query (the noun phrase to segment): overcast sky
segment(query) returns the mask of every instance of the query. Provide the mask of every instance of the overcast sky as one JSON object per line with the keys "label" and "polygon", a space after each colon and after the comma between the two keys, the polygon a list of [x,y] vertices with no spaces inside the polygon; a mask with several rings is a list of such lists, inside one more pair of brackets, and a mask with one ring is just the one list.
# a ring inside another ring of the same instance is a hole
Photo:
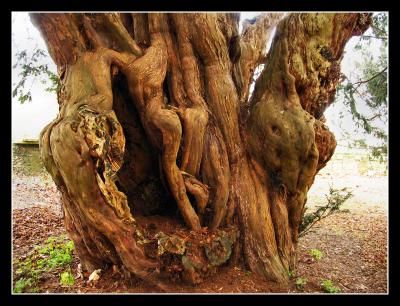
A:
{"label": "overcast sky", "polygon": [[[26,85],[31,88],[32,96],[32,102],[27,102],[22,105],[14,98],[12,102],[12,141],[19,141],[25,138],[32,138],[37,139],[39,134],[43,127],[53,120],[56,116],[58,112],[58,106],[55,93],[49,93],[44,90],[46,86],[37,81],[29,80]],[[47,51],[43,40],[38,31],[30,22],[28,13],[22,12],[12,12],[12,66],[16,61],[15,53],[25,50],[33,51],[36,47]],[[326,123],[339,141],[342,137],[341,130],[344,126],[348,131],[354,131],[354,126],[350,114],[341,119],[339,118],[339,114],[344,108],[343,104],[339,101],[328,108],[325,113]],[[356,69],[356,63],[359,59],[358,54],[355,53],[354,47],[358,40],[358,37],[353,37],[346,46],[345,53],[341,66],[342,71],[345,75],[349,76],[355,73]],[[370,49],[375,55],[379,54],[380,40],[373,40]],[[18,75],[20,71],[17,69],[12,69],[12,84],[17,83],[19,79]],[[251,18],[260,13],[256,12],[246,12],[241,14],[241,19]],[[45,61],[54,72],[56,72],[56,68],[49,55]],[[372,144],[374,140],[367,138],[367,142]],[[364,136],[359,134],[357,137]],[[356,137],[355,133],[352,134]]]}

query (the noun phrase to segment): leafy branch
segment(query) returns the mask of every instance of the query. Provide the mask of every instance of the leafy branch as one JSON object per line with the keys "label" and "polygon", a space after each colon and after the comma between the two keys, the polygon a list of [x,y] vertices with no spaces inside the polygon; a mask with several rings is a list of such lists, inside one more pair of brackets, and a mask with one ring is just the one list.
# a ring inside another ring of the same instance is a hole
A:
{"label": "leafy branch", "polygon": [[[46,84],[51,83],[44,89],[48,92],[58,92],[60,88],[60,81],[58,75],[50,70],[47,64],[40,63],[40,58],[46,58],[47,56],[44,50],[39,49],[35,49],[31,56],[29,58],[26,50],[16,53],[17,60],[17,64],[13,65],[13,69],[20,68],[21,72],[19,73],[20,79],[13,89],[12,93],[12,97],[17,97],[19,102],[22,104],[28,101],[32,101],[32,97],[31,90],[33,85],[39,76],[42,84]],[[28,80],[33,77],[33,79],[29,88],[29,89],[26,88],[26,84]]]}
{"label": "leafy branch", "polygon": [[359,86],[355,87],[356,90],[360,85],[367,83],[371,81],[382,74],[387,70],[387,67],[384,68],[384,69],[374,75],[370,78],[366,80],[360,81],[353,83],[352,82],[352,86],[357,85]]}
{"label": "leafy branch", "polygon": [[[341,82],[337,88],[338,99],[342,100],[348,111],[351,114],[353,121],[357,128],[361,128],[367,134],[372,135],[378,142],[373,146],[368,147],[371,157],[383,159],[387,153],[387,133],[384,127],[386,125],[388,117],[387,73],[388,69],[387,54],[387,42],[388,22],[386,13],[376,13],[373,17],[373,22],[371,26],[371,33],[360,37],[360,38],[354,49],[360,53],[358,57],[362,60],[357,65],[360,69],[360,73],[357,81],[352,80],[343,74]],[[370,48],[371,40],[376,38],[382,38],[378,46],[380,51],[378,55],[374,54]],[[343,118],[342,112],[340,117]]]}
{"label": "leafy branch", "polygon": [[368,38],[366,39],[371,38],[385,40],[389,39],[385,36],[378,36],[366,35],[362,35],[361,38]]}
{"label": "leafy branch", "polygon": [[299,237],[301,237],[308,233],[311,228],[318,222],[323,219],[333,214],[334,213],[339,211],[344,202],[353,196],[352,192],[347,190],[347,188],[339,189],[335,189],[330,186],[329,191],[329,195],[325,195],[327,200],[327,204],[322,206],[318,206],[318,207],[314,212],[303,215],[302,221],[299,228]]}

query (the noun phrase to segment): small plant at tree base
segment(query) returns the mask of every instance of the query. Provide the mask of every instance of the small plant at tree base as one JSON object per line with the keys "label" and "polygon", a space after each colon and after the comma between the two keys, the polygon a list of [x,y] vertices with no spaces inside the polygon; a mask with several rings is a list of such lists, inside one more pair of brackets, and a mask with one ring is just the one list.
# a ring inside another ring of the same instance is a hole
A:
{"label": "small plant at tree base", "polygon": [[66,271],[62,273],[61,272],[60,279],[60,284],[64,286],[70,286],[74,285],[74,277],[70,271]]}
{"label": "small plant at tree base", "polygon": [[[43,272],[63,267],[69,267],[72,262],[72,253],[74,249],[74,245],[72,241],[66,241],[66,236],[62,236],[58,237],[51,237],[47,239],[44,246],[38,246],[22,261],[15,261],[16,269],[15,274],[18,279],[15,283],[13,291],[16,293],[27,292],[37,292],[39,288],[35,287],[39,280],[40,276]],[[65,281],[67,276],[65,275]]]}
{"label": "small plant at tree base", "polygon": [[334,213],[339,211],[344,202],[353,196],[352,192],[347,190],[347,188],[339,189],[335,189],[330,185],[329,194],[330,195],[326,195],[327,200],[327,204],[323,206],[318,206],[317,210],[311,213],[305,214],[303,215],[301,223],[299,229],[299,237],[303,236],[319,221],[325,218]]}
{"label": "small plant at tree base", "polygon": [[330,293],[340,293],[341,291],[342,290],[338,287],[334,286],[332,281],[330,280],[325,280],[322,282],[322,286],[325,292]]}
{"label": "small plant at tree base", "polygon": [[31,278],[20,278],[15,284],[13,288],[13,292],[16,293],[22,293],[23,291],[27,291],[25,289],[31,286],[32,286],[33,282]]}
{"label": "small plant at tree base", "polygon": [[317,260],[323,259],[322,258],[324,255],[325,254],[321,251],[317,249],[310,249],[309,254],[314,258]]}
{"label": "small plant at tree base", "polygon": [[304,289],[304,287],[307,283],[308,279],[306,278],[299,277],[299,279],[298,277],[296,281],[295,285],[296,283],[296,288],[301,291],[305,290]]}
{"label": "small plant at tree base", "polygon": [[295,271],[293,271],[289,269],[287,272],[289,277],[289,278],[293,278],[295,275]]}

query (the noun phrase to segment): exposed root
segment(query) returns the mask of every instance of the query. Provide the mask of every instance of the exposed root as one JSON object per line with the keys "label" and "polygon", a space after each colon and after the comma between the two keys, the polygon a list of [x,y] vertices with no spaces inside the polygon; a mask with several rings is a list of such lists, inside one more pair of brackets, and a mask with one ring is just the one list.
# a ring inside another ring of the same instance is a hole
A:
{"label": "exposed root", "polygon": [[206,207],[208,202],[209,196],[208,186],[202,183],[193,176],[183,171],[181,171],[183,175],[184,180],[187,191],[188,191],[195,197],[198,210],[199,214],[204,214],[205,210]]}
{"label": "exposed root", "polygon": [[227,211],[227,204],[229,196],[230,169],[228,159],[227,151],[224,143],[222,139],[222,136],[218,129],[210,122],[208,126],[205,142],[205,147],[209,151],[203,155],[202,166],[202,174],[203,182],[209,186],[210,190],[210,205],[213,213],[211,222],[209,225],[210,230],[215,230],[221,225],[225,218]]}
{"label": "exposed root", "polygon": [[204,137],[208,120],[208,114],[203,108],[199,107],[197,108],[187,108],[180,112],[180,116],[182,120],[182,124],[184,129],[183,150],[182,155],[182,161],[180,169],[195,176],[197,176],[200,170],[200,166],[204,148]]}

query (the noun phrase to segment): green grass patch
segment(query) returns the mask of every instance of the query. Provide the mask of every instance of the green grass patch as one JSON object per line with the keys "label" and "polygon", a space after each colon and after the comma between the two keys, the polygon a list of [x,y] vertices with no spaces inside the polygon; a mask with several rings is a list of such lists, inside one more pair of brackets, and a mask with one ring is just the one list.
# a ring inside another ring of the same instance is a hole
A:
{"label": "green grass patch", "polygon": [[[15,262],[16,267],[15,276],[17,279],[14,285],[13,291],[16,293],[31,292],[37,292],[37,285],[43,272],[63,269],[67,269],[70,271],[73,258],[74,245],[72,241],[67,239],[64,235],[57,237],[51,237],[46,240],[44,246],[37,246],[24,260]],[[68,275],[63,272],[61,277],[67,286],[74,283],[72,274],[68,271]]]}
{"label": "green grass patch", "polygon": [[289,278],[293,278],[295,275],[295,271],[293,271],[289,269],[287,272]]}
{"label": "green grass patch", "polygon": [[74,284],[74,277],[70,271],[66,271],[62,273],[61,272],[60,279],[60,284],[64,286],[73,286]]}
{"label": "green grass patch", "polygon": [[325,254],[321,251],[317,249],[310,249],[309,252],[310,255],[317,260],[323,259],[322,258],[324,255]]}
{"label": "green grass patch", "polygon": [[299,291],[303,291],[304,289],[304,287],[307,283],[308,280],[309,279],[300,277],[296,279],[296,287]]}
{"label": "green grass patch", "polygon": [[13,290],[14,293],[18,293],[27,292],[31,293],[39,291],[37,290],[39,289],[35,286],[34,281],[32,278],[20,278],[15,284]]}
{"label": "green grass patch", "polygon": [[329,293],[340,293],[341,291],[342,290],[338,287],[334,286],[333,282],[330,280],[323,280],[322,285],[324,292]]}

